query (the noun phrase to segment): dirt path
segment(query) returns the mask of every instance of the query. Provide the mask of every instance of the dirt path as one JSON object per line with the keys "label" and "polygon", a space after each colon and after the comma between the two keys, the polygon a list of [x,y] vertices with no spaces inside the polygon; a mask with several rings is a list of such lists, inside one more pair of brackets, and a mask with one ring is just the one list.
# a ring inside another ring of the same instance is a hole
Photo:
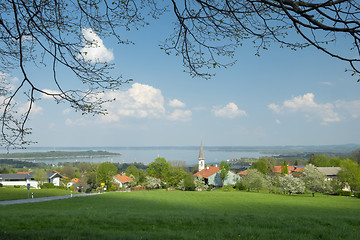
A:
{"label": "dirt path", "polygon": [[75,197],[81,197],[97,195],[100,193],[86,193],[84,194],[80,194],[68,195],[56,196],[48,197],[24,199],[12,200],[0,201],[0,205],[8,205],[17,204],[30,203],[48,201],[54,200],[65,199]]}

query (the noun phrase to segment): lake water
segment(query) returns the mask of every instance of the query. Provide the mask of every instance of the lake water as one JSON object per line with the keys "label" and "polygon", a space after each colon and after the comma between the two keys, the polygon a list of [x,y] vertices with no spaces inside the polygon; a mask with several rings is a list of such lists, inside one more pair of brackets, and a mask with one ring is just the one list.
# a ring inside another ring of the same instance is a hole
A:
{"label": "lake water", "polygon": [[[53,164],[57,164],[59,162],[104,162],[106,161],[122,163],[140,162],[146,164],[148,164],[158,157],[162,157],[169,161],[173,161],[177,160],[186,162],[187,165],[192,166],[198,163],[198,159],[200,147],[198,146],[191,146],[189,147],[108,147],[72,148],[58,148],[36,147],[32,147],[21,151],[34,152],[57,151],[73,151],[102,150],[115,153],[120,153],[121,155],[117,156],[105,157],[83,158],[70,158],[39,160],[32,160],[36,162],[44,162]],[[239,150],[232,147],[204,147],[204,151],[205,161],[207,164],[216,163],[229,159],[236,158],[258,158],[262,156],[272,156],[269,154],[263,154],[258,152]]]}

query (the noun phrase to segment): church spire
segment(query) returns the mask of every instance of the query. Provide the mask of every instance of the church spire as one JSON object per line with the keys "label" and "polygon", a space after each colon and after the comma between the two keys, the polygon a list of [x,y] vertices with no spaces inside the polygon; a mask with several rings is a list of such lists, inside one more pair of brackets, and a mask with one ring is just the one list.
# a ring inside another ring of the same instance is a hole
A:
{"label": "church spire", "polygon": [[205,160],[203,150],[203,145],[201,140],[200,150],[198,160],[199,161],[198,166],[198,170],[200,171],[204,169],[205,167]]}

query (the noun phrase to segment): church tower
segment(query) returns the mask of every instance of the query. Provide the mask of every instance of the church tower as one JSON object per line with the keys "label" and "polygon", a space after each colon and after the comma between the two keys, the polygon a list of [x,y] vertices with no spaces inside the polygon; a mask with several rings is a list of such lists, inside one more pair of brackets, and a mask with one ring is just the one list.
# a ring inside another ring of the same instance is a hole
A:
{"label": "church tower", "polygon": [[200,171],[204,169],[205,167],[205,160],[203,150],[203,145],[201,141],[201,143],[200,150],[198,160],[199,161],[198,166],[198,171]]}

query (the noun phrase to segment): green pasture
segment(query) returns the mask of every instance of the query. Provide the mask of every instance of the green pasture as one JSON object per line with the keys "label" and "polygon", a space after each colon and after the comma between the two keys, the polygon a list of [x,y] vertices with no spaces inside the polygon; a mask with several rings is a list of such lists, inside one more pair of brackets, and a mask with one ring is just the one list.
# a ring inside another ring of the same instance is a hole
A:
{"label": "green pasture", "polygon": [[318,194],[315,198],[302,195],[293,196],[245,192],[224,192],[218,191],[200,192],[164,191],[154,191],[107,193],[100,195],[79,198],[75,198],[28,204],[0,206],[0,239],[265,239],[269,240],[274,239],[327,239],[360,239],[360,198],[325,196]]}
{"label": "green pasture", "polygon": [[[26,187],[16,188],[12,187],[14,186],[11,186],[7,187],[0,187],[0,201],[9,200],[23,199],[27,199],[28,197],[28,191]],[[31,193],[33,193],[34,198],[46,197],[64,195],[70,195],[70,191],[69,190],[57,189],[30,189],[29,197],[30,196],[31,198]]]}

